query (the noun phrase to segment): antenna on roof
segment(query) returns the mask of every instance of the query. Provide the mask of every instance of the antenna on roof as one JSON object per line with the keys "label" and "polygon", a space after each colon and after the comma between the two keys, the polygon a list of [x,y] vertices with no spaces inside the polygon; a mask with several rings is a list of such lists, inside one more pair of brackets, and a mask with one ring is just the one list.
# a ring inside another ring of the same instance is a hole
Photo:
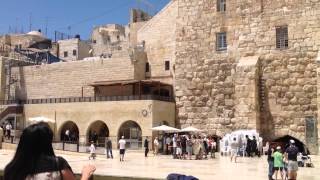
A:
{"label": "antenna on roof", "polygon": [[47,37],[48,28],[48,24],[49,18],[47,16],[45,19],[45,34]]}
{"label": "antenna on roof", "polygon": [[32,29],[32,13],[29,13],[29,33]]}

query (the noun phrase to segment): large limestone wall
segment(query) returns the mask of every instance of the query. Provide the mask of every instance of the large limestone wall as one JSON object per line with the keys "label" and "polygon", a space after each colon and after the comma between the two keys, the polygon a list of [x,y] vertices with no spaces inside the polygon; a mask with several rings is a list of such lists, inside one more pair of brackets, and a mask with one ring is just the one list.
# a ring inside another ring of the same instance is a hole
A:
{"label": "large limestone wall", "polygon": [[[153,79],[157,79],[168,83],[172,83],[172,79],[174,71],[173,68],[175,61],[175,39],[176,21],[178,13],[178,1],[172,1],[160,12],[156,15],[150,20],[138,31],[137,38],[138,44],[145,40],[145,50],[148,55],[148,61],[150,65],[150,72],[148,76]],[[170,61],[170,70],[165,71],[165,61]]]}
{"label": "large limestone wall", "polygon": [[129,57],[121,57],[123,58],[102,59],[78,61],[71,62],[57,63],[38,66],[18,67],[12,68],[12,79],[15,79],[15,83],[11,85],[11,95],[19,99],[55,98],[62,97],[81,97],[83,91],[83,96],[93,96],[94,91],[90,84],[96,81],[126,80],[139,79],[145,78],[139,74],[138,70],[142,69],[142,64],[138,61],[133,62]]}
{"label": "large limestone wall", "polygon": [[[260,113],[261,133],[267,138],[272,139],[286,135],[290,135],[297,138],[305,143],[305,118],[310,115],[317,119],[316,68],[315,59],[319,48],[320,6],[319,0],[311,1],[304,0],[284,1],[259,0],[249,1],[227,1],[227,12],[221,13],[216,11],[216,1],[202,0],[179,0],[179,14],[177,26],[176,63],[176,98],[180,123],[184,126],[191,124],[217,134],[222,135],[237,128],[236,124],[241,123],[239,118],[233,114],[236,110],[236,94],[235,83],[236,67],[240,59],[247,56],[258,56],[260,63],[258,80],[265,79],[265,84],[258,83],[263,89],[265,100],[263,109]],[[279,50],[275,48],[275,26],[288,25],[289,39],[289,49]],[[216,52],[216,33],[227,31],[228,51]],[[315,145],[308,144],[309,148],[313,150]],[[222,125],[222,121],[228,123]]]}

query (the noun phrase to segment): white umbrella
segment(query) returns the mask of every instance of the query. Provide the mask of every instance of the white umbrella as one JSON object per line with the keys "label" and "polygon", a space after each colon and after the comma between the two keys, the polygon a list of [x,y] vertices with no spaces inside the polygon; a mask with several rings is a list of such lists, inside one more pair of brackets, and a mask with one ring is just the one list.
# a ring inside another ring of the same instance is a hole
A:
{"label": "white umbrella", "polygon": [[179,131],[181,132],[201,132],[203,131],[194,127],[190,126],[191,127],[184,128]]}
{"label": "white umbrella", "polygon": [[55,123],[55,120],[51,119],[41,116],[37,117],[33,117],[29,118],[29,121],[33,123],[43,122],[50,123]]}
{"label": "white umbrella", "polygon": [[159,126],[151,128],[153,131],[167,131],[170,132],[168,131],[172,132],[176,132],[181,131],[179,129],[172,127],[164,125],[160,125],[162,126]]}

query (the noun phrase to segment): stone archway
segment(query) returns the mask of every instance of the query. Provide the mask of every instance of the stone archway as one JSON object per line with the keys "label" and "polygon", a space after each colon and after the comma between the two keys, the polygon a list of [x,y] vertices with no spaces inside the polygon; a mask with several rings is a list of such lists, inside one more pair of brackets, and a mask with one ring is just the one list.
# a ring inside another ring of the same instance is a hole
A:
{"label": "stone archway", "polygon": [[66,121],[61,127],[59,132],[60,136],[60,141],[64,141],[77,142],[79,141],[79,129],[77,125],[72,121]]}
{"label": "stone archway", "polygon": [[92,141],[98,146],[105,146],[105,143],[106,137],[109,137],[109,129],[105,122],[99,120],[94,122],[89,126],[87,133],[87,138],[88,142]]}
{"label": "stone archway", "polygon": [[284,135],[286,136],[283,136],[279,138],[274,139],[272,142],[276,144],[274,145],[278,145],[282,147],[282,149],[285,149],[289,144],[289,142],[292,138],[295,142],[295,144],[298,148],[300,153],[301,152],[308,153],[308,154],[310,153],[307,147],[303,142],[296,138],[289,135]]}
{"label": "stone archway", "polygon": [[140,125],[134,121],[129,120],[129,121],[124,122],[120,127],[118,133],[118,140],[123,136],[127,143],[127,148],[133,149],[137,149],[142,147],[142,131]]}

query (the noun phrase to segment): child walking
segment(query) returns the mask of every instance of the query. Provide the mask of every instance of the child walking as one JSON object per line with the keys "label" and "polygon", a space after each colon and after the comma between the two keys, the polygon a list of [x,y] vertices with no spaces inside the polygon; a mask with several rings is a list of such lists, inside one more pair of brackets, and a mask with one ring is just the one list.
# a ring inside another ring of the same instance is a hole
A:
{"label": "child walking", "polygon": [[96,156],[95,152],[96,148],[95,149],[94,143],[95,142],[91,141],[91,144],[89,148],[90,152],[89,160],[92,158],[94,161]]}

